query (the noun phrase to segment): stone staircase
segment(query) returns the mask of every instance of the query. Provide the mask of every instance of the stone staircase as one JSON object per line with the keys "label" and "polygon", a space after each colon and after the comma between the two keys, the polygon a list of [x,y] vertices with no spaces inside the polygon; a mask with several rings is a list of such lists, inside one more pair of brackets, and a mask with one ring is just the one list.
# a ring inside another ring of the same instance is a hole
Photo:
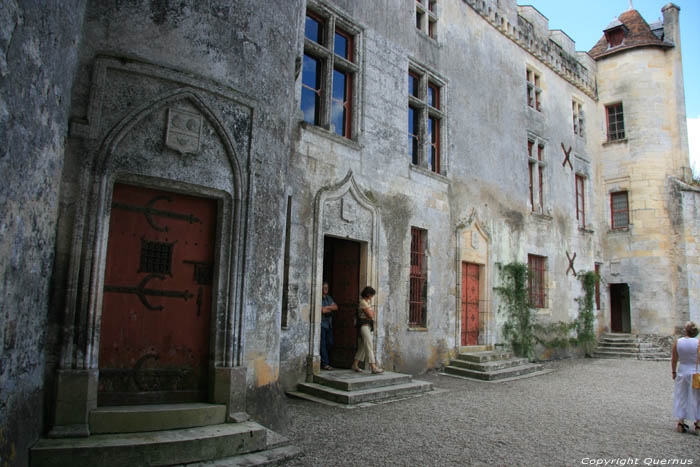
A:
{"label": "stone staircase", "polygon": [[668,352],[654,344],[642,342],[638,336],[630,334],[609,333],[601,335],[597,349],[591,354],[595,358],[627,358],[643,360],[670,360],[670,356]]}
{"label": "stone staircase", "polygon": [[484,381],[498,381],[535,374],[543,371],[543,365],[531,363],[525,358],[515,358],[510,351],[486,350],[461,350],[455,359],[451,359],[449,365],[443,369],[446,374]]}
{"label": "stone staircase", "polygon": [[102,467],[183,465],[210,466],[219,465],[234,466],[275,465],[299,456],[302,452],[289,444],[287,439],[255,422],[225,423],[226,407],[222,405],[200,403],[196,404],[177,404],[101,407],[91,412],[89,418],[91,436],[80,438],[42,438],[30,449],[31,467],[68,466],[98,466]]}
{"label": "stone staircase", "polygon": [[358,373],[351,370],[335,370],[314,376],[312,383],[300,383],[296,391],[288,392],[288,396],[319,402],[336,404],[348,407],[357,407],[380,402],[384,402],[422,394],[433,390],[432,384],[424,381],[414,380],[411,375],[386,371],[381,374],[374,375],[367,371],[363,373]]}

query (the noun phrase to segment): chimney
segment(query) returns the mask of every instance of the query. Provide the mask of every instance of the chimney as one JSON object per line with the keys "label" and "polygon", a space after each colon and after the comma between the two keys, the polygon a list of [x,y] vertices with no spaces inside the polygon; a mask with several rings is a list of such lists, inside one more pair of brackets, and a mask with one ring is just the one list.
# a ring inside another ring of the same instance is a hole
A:
{"label": "chimney", "polygon": [[680,9],[676,4],[669,3],[662,8],[663,20],[664,40],[680,47],[679,13]]}

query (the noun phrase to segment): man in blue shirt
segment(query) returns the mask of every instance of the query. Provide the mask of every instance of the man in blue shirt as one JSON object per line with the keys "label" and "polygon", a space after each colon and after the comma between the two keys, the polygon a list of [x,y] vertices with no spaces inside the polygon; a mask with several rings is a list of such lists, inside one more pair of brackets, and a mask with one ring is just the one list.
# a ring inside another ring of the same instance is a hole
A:
{"label": "man in blue shirt", "polygon": [[321,355],[321,369],[329,371],[333,369],[329,364],[329,354],[333,344],[332,317],[332,312],[338,309],[337,305],[328,293],[329,289],[329,284],[324,281],[322,288],[322,303],[320,351]]}

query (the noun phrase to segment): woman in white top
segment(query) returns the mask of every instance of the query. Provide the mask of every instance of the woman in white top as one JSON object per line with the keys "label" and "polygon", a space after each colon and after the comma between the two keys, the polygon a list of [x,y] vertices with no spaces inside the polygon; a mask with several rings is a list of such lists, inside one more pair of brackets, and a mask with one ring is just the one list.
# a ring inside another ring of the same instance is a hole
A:
{"label": "woman in white top", "polygon": [[[693,322],[687,322],[685,328],[686,337],[679,338],[673,345],[672,356],[672,377],[675,381],[674,398],[674,416],[678,418],[677,431],[681,433],[688,431],[689,427],[685,423],[685,418],[695,422],[695,433],[700,435],[700,389],[692,388],[692,374],[696,372],[696,368],[698,356],[698,326]],[[676,370],[678,362],[680,364]]]}

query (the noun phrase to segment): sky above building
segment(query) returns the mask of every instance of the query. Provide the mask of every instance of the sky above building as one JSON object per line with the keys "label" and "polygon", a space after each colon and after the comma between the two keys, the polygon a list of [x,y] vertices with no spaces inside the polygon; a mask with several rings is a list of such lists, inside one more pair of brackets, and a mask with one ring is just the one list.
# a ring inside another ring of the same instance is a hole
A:
{"label": "sky above building", "polygon": [[[589,51],[603,35],[603,29],[618,16],[629,8],[630,0],[590,0],[583,2],[576,2],[557,0],[518,0],[519,5],[532,5],[549,20],[549,29],[561,29],[576,42],[576,51]],[[700,0],[674,0],[673,3],[680,7],[681,52],[683,65],[690,158],[690,163],[696,175],[700,175]],[[662,19],[661,8],[670,2],[662,0],[632,0],[632,5],[649,24]]]}

